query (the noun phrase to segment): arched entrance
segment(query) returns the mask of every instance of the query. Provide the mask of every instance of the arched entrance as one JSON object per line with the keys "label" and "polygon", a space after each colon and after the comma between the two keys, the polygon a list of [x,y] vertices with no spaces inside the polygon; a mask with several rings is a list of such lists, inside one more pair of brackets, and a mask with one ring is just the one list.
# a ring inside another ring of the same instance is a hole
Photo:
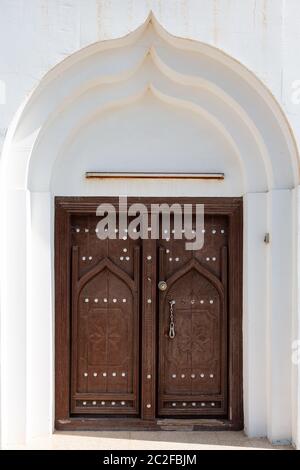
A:
{"label": "arched entrance", "polygon": [[[95,44],[76,53],[49,72],[16,115],[6,138],[3,152],[1,201],[3,214],[1,312],[1,384],[2,438],[7,442],[52,432],[54,401],[54,360],[53,337],[54,301],[54,196],[147,196],[244,197],[244,273],[243,343],[244,359],[244,416],[246,432],[250,435],[267,435],[271,440],[290,439],[292,424],[290,398],[291,392],[290,345],[296,269],[293,263],[294,249],[294,188],[298,186],[299,175],[297,150],[286,119],[274,99],[258,79],[243,66],[220,51],[207,45],[170,36],[151,15],[140,28],[124,38]],[[221,171],[225,173],[225,182],[183,182],[179,185],[167,180],[163,183],[135,181],[129,185],[127,180],[92,182],[84,179],[84,172],[94,170],[101,171]],[[270,233],[271,244],[264,244],[265,233]]]}

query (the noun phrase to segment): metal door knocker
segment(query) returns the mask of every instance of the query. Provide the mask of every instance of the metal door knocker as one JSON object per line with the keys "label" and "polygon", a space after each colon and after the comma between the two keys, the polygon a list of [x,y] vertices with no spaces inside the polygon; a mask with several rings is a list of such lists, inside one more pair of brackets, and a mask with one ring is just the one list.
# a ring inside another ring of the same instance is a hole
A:
{"label": "metal door knocker", "polygon": [[174,315],[174,311],[173,308],[176,302],[174,301],[176,300],[171,300],[169,301],[170,315],[169,334],[169,338],[172,339],[174,339],[176,334],[175,331]]}

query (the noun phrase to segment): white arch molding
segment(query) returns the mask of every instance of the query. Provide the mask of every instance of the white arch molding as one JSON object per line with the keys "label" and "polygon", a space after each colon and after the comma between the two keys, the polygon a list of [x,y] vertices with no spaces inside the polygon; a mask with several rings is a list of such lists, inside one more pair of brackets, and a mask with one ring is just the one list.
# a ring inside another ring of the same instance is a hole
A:
{"label": "white arch molding", "polygon": [[[55,195],[200,196],[244,196],[244,399],[245,429],[249,436],[267,436],[273,441],[297,440],[296,385],[298,376],[290,361],[290,347],[296,319],[296,266],[291,262],[295,256],[295,227],[296,189],[299,183],[299,169],[297,149],[286,118],[270,92],[249,70],[223,52],[208,45],[169,35],[151,14],[139,29],[122,38],[93,44],[72,55],[47,73],[17,113],[9,129],[4,146],[1,174],[2,239],[1,314],[1,434],[4,443],[21,442],[36,436],[50,434],[53,429],[53,317],[53,207]],[[198,182],[146,181],[85,181],[84,172],[93,171],[170,171],[225,172],[225,182],[202,181]],[[263,242],[266,231],[271,233],[271,245]]]}

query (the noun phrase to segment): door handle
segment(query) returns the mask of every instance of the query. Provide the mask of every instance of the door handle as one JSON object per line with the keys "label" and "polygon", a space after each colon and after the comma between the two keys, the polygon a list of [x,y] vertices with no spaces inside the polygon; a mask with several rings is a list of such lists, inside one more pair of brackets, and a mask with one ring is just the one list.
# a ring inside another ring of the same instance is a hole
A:
{"label": "door handle", "polygon": [[167,288],[167,283],[164,281],[160,281],[158,284],[158,289],[161,291],[165,291]]}
{"label": "door handle", "polygon": [[174,310],[174,306],[176,302],[175,300],[169,300],[170,317],[169,330],[169,337],[170,339],[174,339],[176,335],[175,330],[175,325]]}

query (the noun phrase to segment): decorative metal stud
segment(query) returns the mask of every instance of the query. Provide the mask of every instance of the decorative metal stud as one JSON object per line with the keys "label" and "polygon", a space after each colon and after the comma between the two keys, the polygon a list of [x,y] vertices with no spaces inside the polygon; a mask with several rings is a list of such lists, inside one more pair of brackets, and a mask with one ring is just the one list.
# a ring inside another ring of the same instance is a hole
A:
{"label": "decorative metal stud", "polygon": [[83,401],[83,406],[86,406],[87,402],[85,401]]}
{"label": "decorative metal stud", "polygon": [[179,257],[176,257],[175,260],[177,263],[179,261]]}
{"label": "decorative metal stud", "polygon": [[215,303],[214,302],[211,298],[210,303],[211,304]]}
{"label": "decorative metal stud", "polygon": [[87,377],[88,375],[88,373],[86,371],[83,375],[85,376],[83,377]]}
{"label": "decorative metal stud", "polygon": [[212,257],[212,261],[216,261],[216,257]]}
{"label": "decorative metal stud", "polygon": [[123,371],[121,374],[122,377],[125,377],[126,375],[125,371],[124,373]]}
{"label": "decorative metal stud", "polygon": [[195,374],[191,374],[191,378],[193,379],[197,376]]}
{"label": "decorative metal stud", "polygon": [[216,234],[216,230],[214,228],[212,231],[212,234]]}
{"label": "decorative metal stud", "polygon": [[187,403],[186,405],[186,402],[183,402],[182,405],[184,407],[186,407]]}
{"label": "decorative metal stud", "polygon": [[115,406],[116,402],[112,401],[111,404],[113,406]]}
{"label": "decorative metal stud", "polygon": [[122,256],[120,256],[120,260],[123,261],[124,259],[124,257]]}
{"label": "decorative metal stud", "polygon": [[201,405],[203,407],[205,407],[205,403],[202,402]]}
{"label": "decorative metal stud", "polygon": [[206,257],[206,261],[210,261],[210,258],[208,257]]}
{"label": "decorative metal stud", "polygon": [[152,301],[149,297],[149,299],[147,299],[147,303],[150,304],[152,303]]}
{"label": "decorative metal stud", "polygon": [[151,404],[149,403],[148,402],[146,406],[149,410],[151,408]]}
{"label": "decorative metal stud", "polygon": [[117,375],[116,371],[115,373],[114,371],[112,374],[113,377],[116,377]]}
{"label": "decorative metal stud", "polygon": [[125,401],[121,401],[121,405],[124,406],[125,406]]}
{"label": "decorative metal stud", "polygon": [[127,252],[127,248],[123,248],[123,252],[126,253]]}
{"label": "decorative metal stud", "polygon": [[215,405],[214,401],[213,403],[212,401],[211,406],[214,407]]}
{"label": "decorative metal stud", "polygon": [[103,300],[104,303],[107,303],[108,301],[107,297],[106,299],[105,297]]}
{"label": "decorative metal stud", "polygon": [[152,258],[152,256],[150,255],[149,256],[148,254],[147,259],[149,262]]}
{"label": "decorative metal stud", "polygon": [[170,251],[169,249],[166,249],[166,252],[167,254],[171,252]]}
{"label": "decorative metal stud", "polygon": [[104,372],[102,373],[103,377],[106,377],[108,375],[106,374],[108,373]]}
{"label": "decorative metal stud", "polygon": [[147,374],[147,379],[150,380],[151,378],[151,374]]}
{"label": "decorative metal stud", "polygon": [[172,378],[175,379],[177,377],[176,374],[172,374]]}
{"label": "decorative metal stud", "polygon": [[76,228],[76,232],[79,233],[80,232],[80,228]]}
{"label": "decorative metal stud", "polygon": [[97,372],[94,372],[93,375],[95,377],[97,377],[98,373],[97,375]]}
{"label": "decorative metal stud", "polygon": [[185,374],[181,374],[181,378],[185,378]]}
{"label": "decorative metal stud", "polygon": [[105,405],[105,401],[101,401],[101,405],[104,406]]}
{"label": "decorative metal stud", "polygon": [[90,257],[87,259],[92,260],[92,256],[88,256]]}
{"label": "decorative metal stud", "polygon": [[126,260],[129,261],[130,259],[130,257],[128,256],[126,256]]}
{"label": "decorative metal stud", "polygon": [[117,301],[117,299],[115,298],[113,298],[113,303],[116,303]]}
{"label": "decorative metal stud", "polygon": [[98,303],[99,299],[97,298],[95,298],[94,301],[96,303]]}
{"label": "decorative metal stud", "polygon": [[204,304],[204,300],[200,300],[200,303],[203,304]]}
{"label": "decorative metal stud", "polygon": [[210,378],[213,378],[214,376],[214,374],[210,374]]}
{"label": "decorative metal stud", "polygon": [[172,404],[173,407],[176,407],[176,403],[174,401]]}
{"label": "decorative metal stud", "polygon": [[202,378],[204,378],[205,374],[204,376],[204,373],[201,373],[200,376]]}
{"label": "decorative metal stud", "polygon": [[221,229],[221,233],[224,234],[225,232],[225,230],[223,229]]}
{"label": "decorative metal stud", "polygon": [[88,303],[89,301],[88,297],[87,299],[86,297],[84,300],[85,303]]}
{"label": "decorative metal stud", "polygon": [[127,301],[126,298],[123,298],[122,301],[124,303],[128,302]]}
{"label": "decorative metal stud", "polygon": [[196,403],[194,402],[192,402],[192,407],[196,407]]}
{"label": "decorative metal stud", "polygon": [[85,261],[86,259],[86,257],[84,255],[82,258],[82,261]]}
{"label": "decorative metal stud", "polygon": [[172,262],[173,258],[171,257],[170,256],[169,261]]}
{"label": "decorative metal stud", "polygon": [[85,233],[88,233],[89,231],[89,229],[87,228],[85,228]]}
{"label": "decorative metal stud", "polygon": [[94,401],[91,403],[95,406],[97,404],[96,401]]}
{"label": "decorative metal stud", "polygon": [[194,299],[192,299],[191,302],[192,305],[195,304],[196,300]]}

